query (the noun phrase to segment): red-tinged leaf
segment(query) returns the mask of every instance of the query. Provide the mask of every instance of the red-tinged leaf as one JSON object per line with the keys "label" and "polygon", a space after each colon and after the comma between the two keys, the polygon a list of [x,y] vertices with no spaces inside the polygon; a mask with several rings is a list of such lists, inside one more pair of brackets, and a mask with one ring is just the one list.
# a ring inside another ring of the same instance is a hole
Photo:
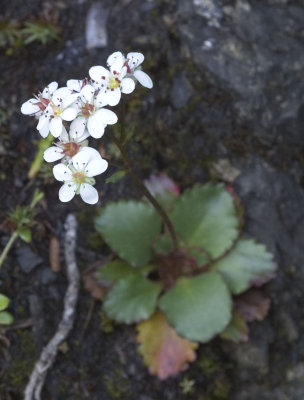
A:
{"label": "red-tinged leaf", "polygon": [[156,175],[151,174],[149,178],[143,182],[147,188],[154,197],[156,197],[159,202],[168,210],[170,210],[175,202],[180,193],[180,189],[179,188],[172,179],[168,177],[164,172],[156,176]]}
{"label": "red-tinged leaf", "polygon": [[165,316],[160,312],[156,312],[151,318],[136,325],[138,330],[137,340],[139,343],[139,353],[143,356],[144,362],[149,368],[150,373],[157,375],[159,379],[163,380],[171,376],[175,376],[181,371],[186,369],[188,365],[187,363],[194,361],[196,357],[195,350],[199,344],[180,337],[173,328],[169,325]]}
{"label": "red-tinged leaf", "polygon": [[268,313],[270,306],[270,298],[266,297],[262,290],[256,289],[251,289],[251,290],[241,295],[236,298],[236,306],[239,311],[241,315],[246,321],[251,322],[256,320],[260,321],[264,319]]}
{"label": "red-tinged leaf", "polygon": [[225,330],[220,336],[224,339],[233,341],[234,342],[243,342],[248,340],[248,336],[249,330],[246,322],[238,310],[234,310],[232,318],[228,326]]}

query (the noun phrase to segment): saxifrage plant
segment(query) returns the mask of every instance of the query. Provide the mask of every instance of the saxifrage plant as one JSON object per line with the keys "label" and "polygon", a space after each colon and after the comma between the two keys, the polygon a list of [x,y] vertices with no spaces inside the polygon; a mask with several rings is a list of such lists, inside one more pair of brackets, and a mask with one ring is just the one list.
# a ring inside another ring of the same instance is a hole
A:
{"label": "saxifrage plant", "polygon": [[[121,201],[109,204],[100,211],[95,221],[96,227],[118,258],[99,268],[97,277],[101,285],[110,287],[103,301],[103,307],[110,318],[123,323],[137,323],[139,350],[151,372],[163,379],[180,371],[186,363],[195,359],[194,351],[198,344],[207,342],[219,334],[224,338],[236,341],[246,340],[248,331],[244,309],[240,309],[238,300],[241,294],[254,286],[260,286],[274,277],[276,267],[272,256],[263,245],[241,235],[242,218],[237,197],[229,193],[223,184],[196,185],[179,196],[163,187],[163,191],[156,196],[166,209],[178,239],[177,248],[172,238],[161,223],[161,219],[153,207],[145,201]],[[262,295],[255,295],[260,307],[269,301]],[[154,187],[162,185],[163,178],[154,179]],[[153,183],[148,182],[147,185],[153,193]],[[248,320],[261,319],[260,314]]]}
{"label": "saxifrage plant", "polygon": [[[240,202],[236,195],[222,184],[196,185],[180,195],[177,187],[167,176],[154,177],[144,184],[135,172],[128,154],[127,144],[131,137],[125,134],[123,110],[121,114],[120,132],[114,131],[110,137],[120,152],[124,167],[108,180],[114,182],[128,173],[141,190],[144,197],[142,201],[122,200],[100,209],[96,218],[96,227],[118,258],[98,268],[98,281],[108,290],[103,302],[104,309],[110,318],[122,323],[137,323],[139,350],[151,372],[163,379],[176,374],[195,358],[195,350],[199,343],[207,342],[219,334],[225,339],[239,341],[248,339],[247,322],[265,317],[269,307],[269,300],[259,291],[246,291],[254,286],[261,286],[274,276],[276,267],[272,256],[263,245],[252,239],[242,236],[242,216]],[[123,95],[133,92],[137,81],[147,88],[154,87],[150,77],[140,69],[144,56],[140,53],[128,53],[126,57],[120,52],[114,52],[107,60],[108,69],[101,66],[92,66],[89,71],[90,79],[68,80],[66,87],[58,88],[57,82],[52,82],[40,93],[23,104],[21,109],[22,113],[35,116],[38,120],[37,129],[44,139],[50,134],[59,141],[44,151],[44,159],[48,162],[60,161],[53,169],[55,178],[64,183],[59,191],[59,199],[63,202],[69,202],[77,193],[87,204],[96,204],[99,200],[94,177],[107,169],[108,163],[96,150],[88,146],[89,136],[98,139],[103,136],[107,125],[114,125],[118,120],[117,115],[106,107],[118,105]]]}

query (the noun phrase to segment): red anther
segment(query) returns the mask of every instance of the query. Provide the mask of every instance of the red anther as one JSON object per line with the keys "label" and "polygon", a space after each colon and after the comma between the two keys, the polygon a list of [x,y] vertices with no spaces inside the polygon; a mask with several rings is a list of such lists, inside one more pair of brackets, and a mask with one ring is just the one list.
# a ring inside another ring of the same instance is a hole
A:
{"label": "red anther", "polygon": [[67,156],[71,158],[77,154],[79,150],[80,146],[77,143],[73,142],[69,142],[64,144],[64,148],[63,153]]}
{"label": "red anther", "polygon": [[105,80],[105,76],[102,76],[101,79]]}

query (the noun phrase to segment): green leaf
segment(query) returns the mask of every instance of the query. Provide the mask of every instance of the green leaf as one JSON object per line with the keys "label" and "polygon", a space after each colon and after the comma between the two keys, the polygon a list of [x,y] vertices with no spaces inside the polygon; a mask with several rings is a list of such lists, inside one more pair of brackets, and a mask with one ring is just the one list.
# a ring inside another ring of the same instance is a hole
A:
{"label": "green leaf", "polygon": [[129,262],[132,266],[137,267],[145,265],[150,261],[152,254],[152,244],[155,237],[160,233],[161,227],[161,222],[160,218],[154,209],[144,202],[128,201],[120,201],[120,202],[109,204],[103,209],[95,220],[96,228],[103,236],[108,245],[122,258]]}
{"label": "green leaf", "polygon": [[158,254],[165,255],[169,253],[173,250],[173,245],[172,238],[168,235],[164,234],[166,235],[161,235],[156,238],[153,244],[153,248],[156,253]]}
{"label": "green leaf", "polygon": [[8,306],[9,302],[9,298],[1,294],[0,295],[0,311],[5,310]]}
{"label": "green leaf", "polygon": [[124,278],[130,275],[135,273],[136,270],[129,265],[129,264],[124,261],[120,260],[117,260],[110,262],[105,265],[98,268],[97,273],[97,279],[108,283],[113,284],[119,280],[119,279]]}
{"label": "green leaf", "polygon": [[0,325],[9,325],[13,323],[13,318],[11,314],[7,312],[0,312]]}
{"label": "green leaf", "polygon": [[171,214],[171,219],[179,237],[184,240],[186,244],[204,248],[209,253],[212,258],[218,257],[231,247],[238,234],[238,222],[232,196],[227,192],[222,184],[214,185],[208,184],[203,186],[199,185],[184,193],[177,201]]}
{"label": "green leaf", "polygon": [[175,286],[160,299],[160,308],[166,315],[169,321],[176,329],[180,335],[192,341],[206,342],[225,329],[229,322],[231,317],[231,299],[229,291],[224,281],[219,274],[212,272],[207,272],[194,277],[184,277],[178,279]]}
{"label": "green leaf", "polygon": [[121,322],[127,323],[131,323],[149,318],[155,310],[156,306],[156,302],[163,285],[160,283],[153,282],[139,275],[133,275],[126,278],[120,279],[108,293],[105,298],[104,303],[104,308],[109,317]]}
{"label": "green leaf", "polygon": [[30,229],[28,228],[24,229],[19,229],[17,230],[18,234],[22,240],[26,242],[26,243],[30,243],[32,239],[32,234]]}
{"label": "green leaf", "polygon": [[122,179],[126,174],[126,171],[122,170],[118,170],[120,171],[117,171],[110,176],[110,177],[106,179],[106,183],[115,183]]}
{"label": "green leaf", "polygon": [[220,272],[226,281],[233,294],[239,294],[246,290],[251,286],[260,286],[274,277],[276,269],[276,265],[273,261],[273,255],[267,251],[265,246],[257,243],[253,240],[244,239],[240,239],[232,250],[223,258],[211,266],[212,269]]}

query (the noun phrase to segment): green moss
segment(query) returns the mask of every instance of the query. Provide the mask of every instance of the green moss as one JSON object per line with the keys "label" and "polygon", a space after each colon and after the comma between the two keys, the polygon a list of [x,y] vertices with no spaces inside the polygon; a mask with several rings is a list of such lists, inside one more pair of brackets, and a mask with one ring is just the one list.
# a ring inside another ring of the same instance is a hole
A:
{"label": "green moss", "polygon": [[184,395],[191,394],[194,390],[195,381],[194,379],[190,379],[186,377],[185,376],[179,384],[179,386],[182,390],[182,392]]}
{"label": "green moss", "polygon": [[36,361],[37,357],[37,349],[36,345],[33,340],[31,333],[27,330],[19,330],[18,333],[19,339],[18,348],[16,349],[16,353],[12,355],[12,360],[10,364],[3,377],[3,387],[10,387],[20,394],[24,389],[29,377],[29,374],[33,367]]}
{"label": "green moss", "polygon": [[228,396],[231,388],[231,386],[226,377],[218,377],[214,382],[214,386],[212,390],[212,394],[215,400],[223,400],[227,399]]}
{"label": "green moss", "polygon": [[114,321],[110,319],[102,308],[101,309],[99,313],[100,318],[101,326],[102,331],[106,333],[110,333],[114,331],[115,327],[114,325]]}
{"label": "green moss", "polygon": [[198,364],[205,376],[208,377],[214,374],[220,370],[220,367],[216,358],[211,355],[212,356],[203,356],[198,360]]}
{"label": "green moss", "polygon": [[94,233],[89,234],[86,240],[86,244],[88,248],[95,250],[97,250],[101,248],[104,244],[104,241],[101,235],[97,232],[92,232]]}
{"label": "green moss", "polygon": [[113,374],[104,377],[103,379],[106,389],[107,392],[112,399],[121,399],[125,397],[130,390],[131,387],[130,382],[126,376],[125,376],[123,371],[116,369]]}

